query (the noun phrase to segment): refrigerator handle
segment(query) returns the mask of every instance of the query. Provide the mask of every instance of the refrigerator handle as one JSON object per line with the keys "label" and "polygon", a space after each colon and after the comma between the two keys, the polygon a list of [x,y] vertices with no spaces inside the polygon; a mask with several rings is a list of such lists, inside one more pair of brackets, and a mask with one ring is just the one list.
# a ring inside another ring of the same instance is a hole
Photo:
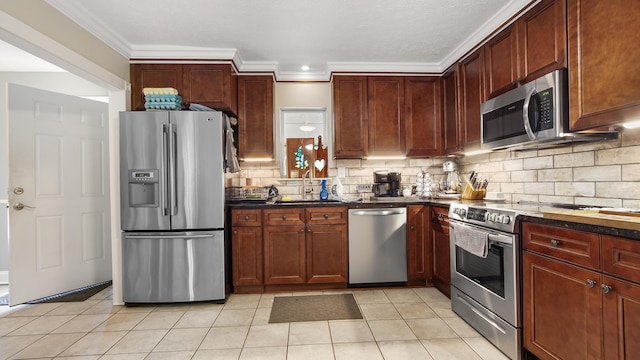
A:
{"label": "refrigerator handle", "polygon": [[177,128],[175,124],[170,124],[171,129],[170,144],[169,172],[169,174],[171,183],[170,188],[171,216],[177,215],[178,210],[177,201],[177,167],[176,160],[177,162]]}
{"label": "refrigerator handle", "polygon": [[169,239],[167,238],[174,239],[191,239],[208,238],[212,238],[215,236],[211,234],[203,234],[201,235],[125,235],[125,239]]}
{"label": "refrigerator handle", "polygon": [[[162,136],[162,164],[163,168],[161,172],[166,174],[164,167],[167,166],[168,160],[169,144],[169,135],[167,125],[163,123],[162,128],[163,133]],[[162,182],[164,185],[160,192],[161,192],[161,199],[163,211],[163,216],[168,216],[169,208],[169,204],[167,203],[167,199],[169,195],[169,185],[166,181]]]}

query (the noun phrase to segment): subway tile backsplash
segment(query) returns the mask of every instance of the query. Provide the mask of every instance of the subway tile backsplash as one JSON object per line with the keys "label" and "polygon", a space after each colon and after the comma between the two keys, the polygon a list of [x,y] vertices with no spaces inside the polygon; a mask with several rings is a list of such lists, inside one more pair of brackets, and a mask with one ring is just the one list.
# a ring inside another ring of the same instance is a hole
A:
{"label": "subway tile backsplash", "polygon": [[[622,132],[619,139],[614,140],[527,151],[501,151],[456,159],[460,166],[459,174],[465,179],[473,169],[490,181],[488,191],[502,192],[512,201],[533,201],[571,203],[585,205],[640,208],[640,129],[629,129]],[[440,165],[451,158],[434,158],[385,161],[371,161],[354,159],[329,161],[329,187],[337,174],[337,167],[345,168],[346,177],[341,179],[346,197],[357,197],[356,185],[372,183],[374,170],[401,171],[404,184],[414,184],[417,172],[423,170],[431,173],[438,182],[446,177]],[[293,199],[302,197],[300,180],[284,180],[280,178],[279,166],[275,163],[256,165],[243,163],[241,173],[227,175],[234,186],[245,185],[247,177],[253,179],[254,185],[265,186],[275,184],[281,194],[290,195]],[[319,181],[314,179],[312,196],[317,198],[320,187]]]}

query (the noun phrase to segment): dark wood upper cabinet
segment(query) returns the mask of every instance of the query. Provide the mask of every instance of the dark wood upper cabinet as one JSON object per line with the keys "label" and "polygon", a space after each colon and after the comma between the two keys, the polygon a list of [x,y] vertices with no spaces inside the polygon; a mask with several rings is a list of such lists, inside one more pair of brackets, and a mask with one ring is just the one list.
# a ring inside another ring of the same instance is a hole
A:
{"label": "dark wood upper cabinet", "polygon": [[367,155],[369,137],[368,132],[369,127],[368,120],[367,85],[367,77],[363,76],[335,76],[333,79],[333,95],[335,158],[361,158]]}
{"label": "dark wood upper cabinet", "polygon": [[476,51],[460,62],[460,102],[461,106],[460,113],[461,118],[460,123],[464,128],[461,133],[461,143],[465,151],[479,149],[480,147],[480,128],[481,124],[480,117],[480,104],[486,100],[484,93],[484,54],[483,47]]}
{"label": "dark wood upper cabinet", "polygon": [[488,98],[494,97],[518,86],[518,79],[519,75],[518,68],[518,55],[517,28],[515,25],[511,25],[499,33],[485,44],[484,49],[486,72],[486,81]]}
{"label": "dark wood upper cabinet", "polygon": [[145,110],[145,98],[143,92],[143,88],[158,87],[172,87],[178,90],[179,93],[182,97],[183,82],[182,69],[182,65],[178,64],[130,64],[131,90],[131,110]]}
{"label": "dark wood upper cabinet", "polygon": [[566,0],[544,0],[523,15],[517,22],[518,41],[519,75],[518,79],[522,83],[526,83],[552,71],[567,67],[567,52]]}
{"label": "dark wood upper cabinet", "polygon": [[238,76],[238,101],[239,157],[242,161],[247,158],[273,158],[274,150],[273,130],[274,88],[273,76]]}
{"label": "dark wood upper cabinet", "polygon": [[404,110],[406,127],[406,155],[409,157],[432,156],[438,156],[442,154],[442,126],[440,110],[440,80],[436,77],[407,77],[405,80],[405,106]]}
{"label": "dark wood upper cabinet", "polygon": [[237,76],[230,65],[226,64],[185,64],[183,67],[183,100],[188,103],[197,103],[218,110],[227,112],[233,114],[237,114]]}
{"label": "dark wood upper cabinet", "polygon": [[399,77],[374,76],[376,77],[368,77],[369,142],[368,155],[403,155],[405,152],[405,130],[404,107],[404,77]]}
{"label": "dark wood upper cabinet", "polygon": [[458,153],[461,149],[461,131],[462,127],[460,124],[459,107],[458,102],[459,98],[458,93],[459,89],[458,78],[458,70],[459,64],[456,63],[445,72],[442,77],[442,106],[443,146],[443,151],[445,155]]}
{"label": "dark wood upper cabinet", "polygon": [[556,0],[544,0],[526,13],[515,22],[501,31],[487,42],[484,46],[486,85],[486,97],[489,99],[508,91],[522,84],[555,70],[566,67],[566,6],[564,1]]}
{"label": "dark wood upper cabinet", "polygon": [[568,16],[569,81],[570,127],[571,131],[606,127],[627,120],[640,118],[640,49],[637,45],[640,41],[640,33],[637,21],[640,16],[640,2],[624,0],[595,1],[591,0],[568,0]]}

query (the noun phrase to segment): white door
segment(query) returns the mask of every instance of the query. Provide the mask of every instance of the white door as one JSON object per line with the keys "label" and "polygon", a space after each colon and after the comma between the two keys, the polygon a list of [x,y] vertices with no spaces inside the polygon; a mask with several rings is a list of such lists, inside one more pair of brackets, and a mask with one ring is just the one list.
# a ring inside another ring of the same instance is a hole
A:
{"label": "white door", "polygon": [[108,144],[108,104],[13,84],[8,85],[9,158],[9,287],[10,305],[18,304],[105,281],[111,280]]}

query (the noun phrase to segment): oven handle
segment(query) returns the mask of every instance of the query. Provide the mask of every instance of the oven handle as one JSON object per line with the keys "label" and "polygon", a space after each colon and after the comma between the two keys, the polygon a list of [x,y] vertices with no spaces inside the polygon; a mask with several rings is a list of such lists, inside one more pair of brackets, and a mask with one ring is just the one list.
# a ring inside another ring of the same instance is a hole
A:
{"label": "oven handle", "polygon": [[457,226],[470,228],[487,232],[489,233],[488,237],[489,243],[500,243],[498,245],[502,244],[509,245],[513,245],[514,241],[515,235],[504,235],[499,233],[493,232],[487,229],[481,227],[470,225],[465,224],[455,220],[450,220],[449,226],[450,228],[450,236],[453,241],[454,231],[454,227]]}

